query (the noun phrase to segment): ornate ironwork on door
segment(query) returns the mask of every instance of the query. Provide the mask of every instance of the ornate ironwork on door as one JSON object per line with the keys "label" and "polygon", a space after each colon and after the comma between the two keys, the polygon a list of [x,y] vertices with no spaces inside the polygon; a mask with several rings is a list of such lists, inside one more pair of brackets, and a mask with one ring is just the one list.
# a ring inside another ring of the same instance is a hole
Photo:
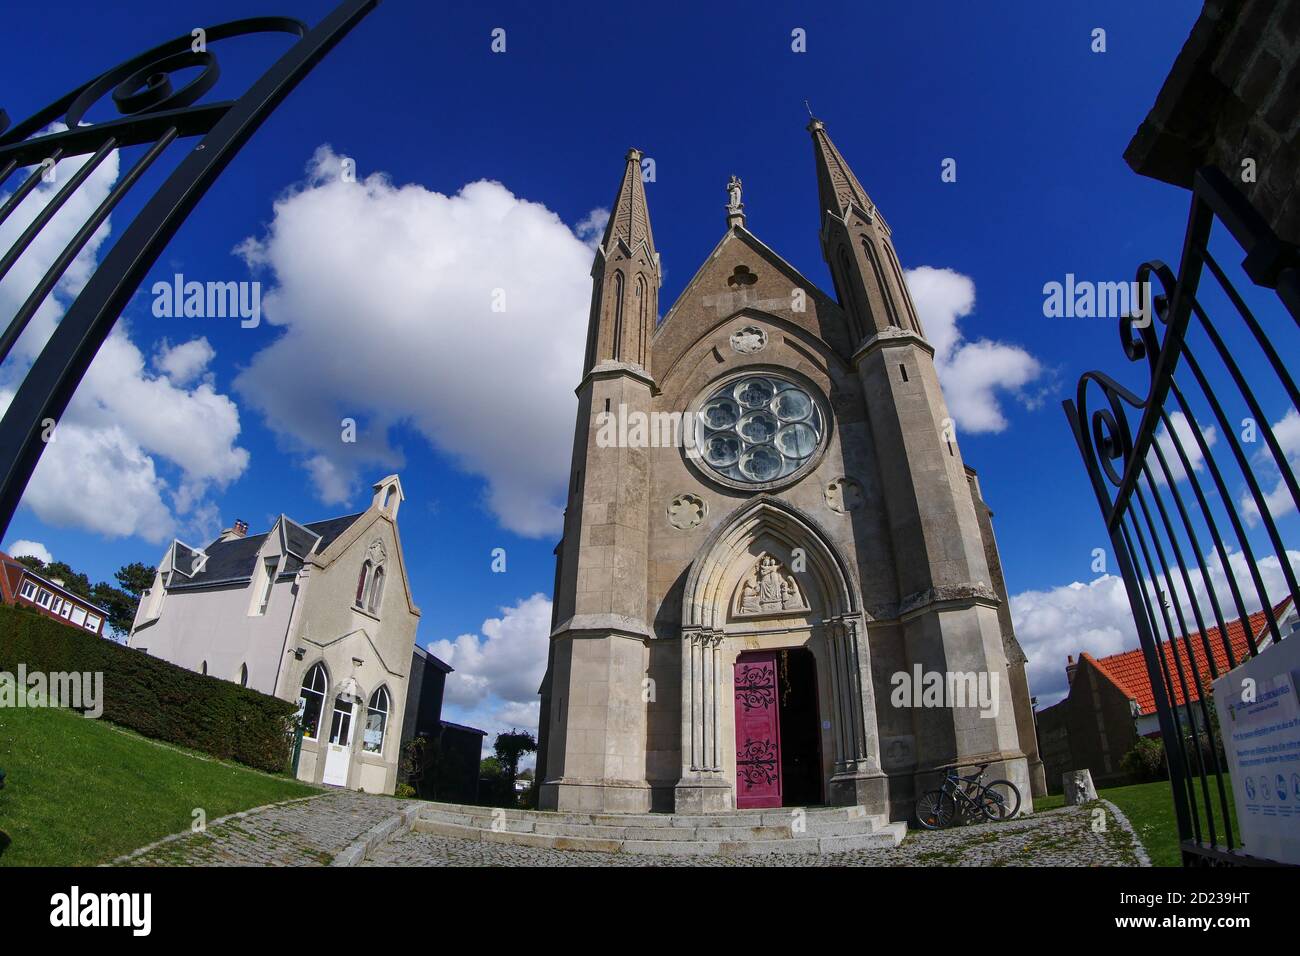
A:
{"label": "ornate ironwork on door", "polygon": [[778,807],[782,804],[781,756],[779,705],[777,695],[777,656],[775,652],[746,653],[734,665],[735,732],[737,773],[736,806],[740,809]]}
{"label": "ornate ironwork on door", "polygon": [[[1205,167],[1195,177],[1190,214],[1177,276],[1161,261],[1145,261],[1136,272],[1141,307],[1120,321],[1121,344],[1128,361],[1144,364],[1145,396],[1098,370],[1084,374],[1064,407],[1093,486],[1134,616],[1164,740],[1185,864],[1252,862],[1234,836],[1229,807],[1232,799],[1209,682],[1286,635],[1282,610],[1300,597],[1296,578],[1278,521],[1300,504],[1293,463],[1300,426],[1300,392],[1283,356],[1300,354],[1300,250],[1281,240],[1220,170]],[[1246,254],[1240,266],[1248,281],[1231,281],[1236,265],[1211,253],[1212,242]]]}
{"label": "ornate ironwork on door", "polygon": [[[88,157],[62,184],[7,250],[0,250],[0,281],[56,214],[113,152],[141,146],[143,150],[50,265],[12,317],[0,316],[0,363],[4,360],[61,278],[120,201],[173,143],[202,136],[154,194],[145,201],[80,290],[19,386],[0,424],[0,535],[4,534],[43,449],[89,365],[126,304],[183,221],[240,148],[302,78],[377,4],[379,0],[344,0],[313,29],[292,18],[264,17],[236,20],[177,37],[127,61],[80,86],[10,129],[8,115],[0,110],[0,188],[18,169],[33,168],[0,206],[0,225],[65,159]],[[209,44],[260,33],[283,33],[297,38],[293,45],[237,99],[200,104],[219,79],[219,63]],[[86,125],[83,120],[99,101],[109,95],[122,117]],[[177,89],[171,82],[175,73],[189,76]],[[63,131],[47,131],[56,122],[67,126]]]}

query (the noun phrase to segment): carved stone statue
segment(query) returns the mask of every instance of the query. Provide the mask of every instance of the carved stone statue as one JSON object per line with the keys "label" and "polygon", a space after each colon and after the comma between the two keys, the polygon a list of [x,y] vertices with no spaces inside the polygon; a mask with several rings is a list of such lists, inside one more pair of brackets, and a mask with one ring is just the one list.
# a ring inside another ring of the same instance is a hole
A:
{"label": "carved stone statue", "polygon": [[791,610],[808,610],[795,577],[786,573],[782,562],[767,552],[759,557],[750,573],[742,582],[736,609],[736,614],[768,614]]}
{"label": "carved stone statue", "polygon": [[729,199],[728,209],[732,211],[739,211],[742,207],[741,196],[742,182],[737,176],[731,175],[727,188]]}

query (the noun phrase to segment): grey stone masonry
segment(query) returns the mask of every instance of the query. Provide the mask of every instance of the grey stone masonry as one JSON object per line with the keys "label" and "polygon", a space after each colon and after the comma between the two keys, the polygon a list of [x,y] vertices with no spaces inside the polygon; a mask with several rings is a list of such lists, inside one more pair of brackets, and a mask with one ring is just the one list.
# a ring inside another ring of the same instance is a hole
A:
{"label": "grey stone masonry", "polygon": [[1062,777],[1066,805],[1072,806],[1098,799],[1089,769],[1066,772]]}

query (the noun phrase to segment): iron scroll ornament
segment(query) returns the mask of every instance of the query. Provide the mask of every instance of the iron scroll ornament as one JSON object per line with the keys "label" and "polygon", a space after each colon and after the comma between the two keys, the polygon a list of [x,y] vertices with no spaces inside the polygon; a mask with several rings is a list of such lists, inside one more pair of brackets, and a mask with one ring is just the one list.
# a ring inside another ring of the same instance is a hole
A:
{"label": "iron scroll ornament", "polygon": [[[378,5],[379,0],[344,0],[313,28],[291,18],[267,17],[244,19],[204,28],[204,45],[191,33],[177,37],[96,76],[10,129],[8,116],[0,110],[0,187],[17,168],[37,166],[0,206],[0,224],[39,186],[46,168],[68,158],[90,155],[79,170],[62,185],[8,250],[0,249],[0,279],[95,168],[114,152],[131,146],[152,145],[119,179],[12,317],[0,316],[0,362],[4,359],[34,314],[96,230],[157,158],[176,140],[202,136],[125,228],[78,293],[17,389],[0,424],[0,537],[5,533],[51,432],[120,314],[179,227],[227,165],[276,107],[342,38]],[[199,103],[221,76],[218,59],[205,45],[237,37],[262,33],[287,33],[298,40],[236,100]],[[111,96],[120,117],[82,126],[91,108],[106,96]],[[199,69],[178,88],[171,79],[179,70]],[[67,130],[41,134],[52,122],[66,122]]]}
{"label": "iron scroll ornament", "polygon": [[778,751],[773,741],[751,739],[745,741],[737,753],[737,773],[748,789],[775,783],[778,778],[777,765]]}
{"label": "iron scroll ornament", "polygon": [[752,665],[742,664],[740,671],[735,680],[735,694],[745,711],[765,710],[776,703],[775,684],[770,669],[761,665]]}
{"label": "iron scroll ornament", "polygon": [[[1179,345],[1185,332],[1186,315],[1180,325],[1166,332],[1166,341],[1163,345],[1156,333],[1156,319],[1168,330],[1171,305],[1177,285],[1174,275],[1166,264],[1157,260],[1143,263],[1137,270],[1137,286],[1143,298],[1138,316],[1128,315],[1121,318],[1119,328],[1122,350],[1130,362],[1148,361],[1150,380],[1146,396],[1139,396],[1099,370],[1084,373],[1079,380],[1073,412],[1077,419],[1076,434],[1091,474],[1102,474],[1118,490],[1133,482],[1134,461],[1141,462],[1129,423],[1129,414],[1136,413],[1145,416],[1149,408],[1158,407],[1164,396],[1157,396],[1162,354],[1167,346],[1177,348],[1170,338],[1175,334]],[[1100,388],[1105,405],[1088,414],[1089,384]],[[1165,291],[1159,295],[1151,295],[1149,282],[1153,274]],[[1110,501],[1112,509],[1121,506],[1121,494]]]}

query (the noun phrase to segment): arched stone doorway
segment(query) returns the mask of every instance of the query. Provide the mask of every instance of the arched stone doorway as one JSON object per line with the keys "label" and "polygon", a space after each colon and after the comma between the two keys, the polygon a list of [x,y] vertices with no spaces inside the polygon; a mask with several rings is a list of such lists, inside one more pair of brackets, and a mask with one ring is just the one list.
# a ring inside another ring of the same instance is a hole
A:
{"label": "arched stone doorway", "polygon": [[[682,598],[682,772],[675,793],[676,812],[713,812],[737,807],[738,775],[746,769],[751,740],[765,719],[779,731],[780,707],[765,716],[746,713],[736,681],[747,676],[746,661],[767,661],[774,683],[783,654],[788,669],[791,652],[810,656],[812,665],[801,667],[792,693],[813,695],[801,712],[816,714],[817,794],[829,803],[852,803],[864,790],[856,781],[866,777],[880,777],[874,694],[857,583],[833,545],[810,517],[783,501],[764,494],[744,504],[706,540],[691,567]],[[748,805],[790,805],[784,796],[765,792],[755,804],[751,787],[742,785]],[[776,746],[777,774],[789,769]],[[806,762],[811,747],[802,744],[795,755]],[[812,789],[804,785],[796,791],[806,798]]]}

